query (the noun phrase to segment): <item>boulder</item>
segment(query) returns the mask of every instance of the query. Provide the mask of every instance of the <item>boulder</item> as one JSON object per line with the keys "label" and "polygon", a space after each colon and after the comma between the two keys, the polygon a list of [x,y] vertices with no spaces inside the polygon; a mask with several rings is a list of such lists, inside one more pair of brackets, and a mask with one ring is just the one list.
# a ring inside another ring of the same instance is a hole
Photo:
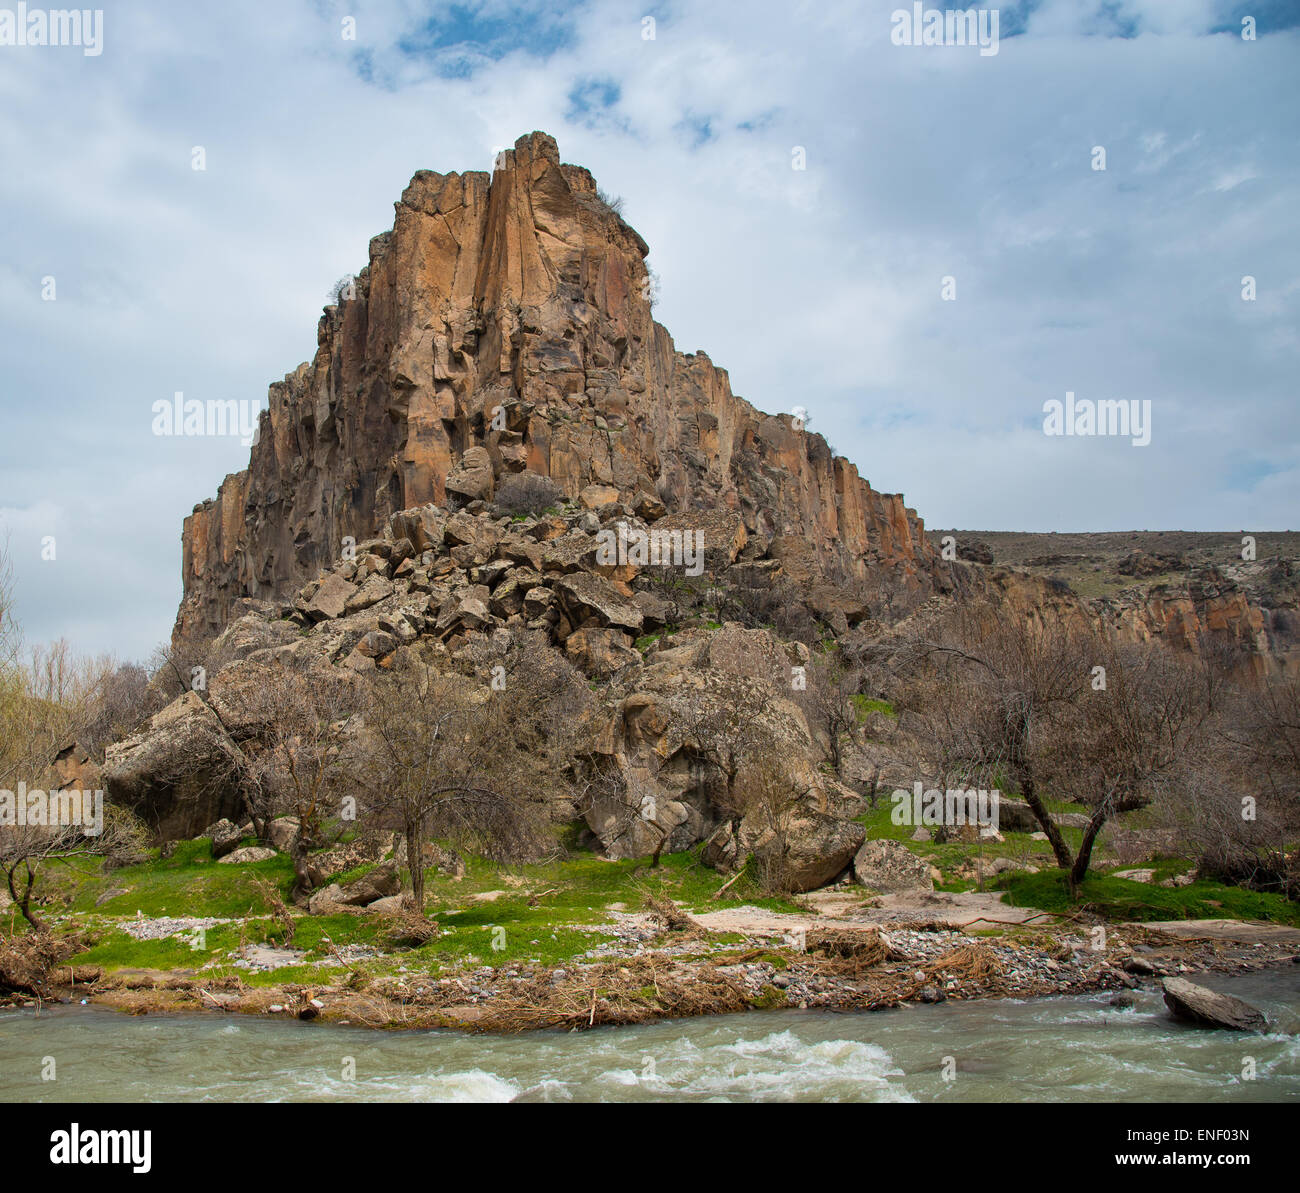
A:
{"label": "boulder", "polygon": [[495,549],[502,536],[502,531],[488,519],[475,516],[465,511],[459,511],[446,520],[443,531],[443,540],[447,547],[472,546],[486,553]]}
{"label": "boulder", "polygon": [[214,858],[221,859],[235,850],[243,836],[241,828],[228,819],[223,818],[207,828],[200,836],[211,839],[212,854]]}
{"label": "boulder", "polygon": [[335,876],[363,864],[379,861],[388,848],[388,842],[380,834],[368,834],[344,845],[336,846],[313,855],[309,861],[309,874],[314,885],[321,886]]}
{"label": "boulder", "polygon": [[707,839],[702,857],[706,864],[725,872],[741,868],[751,856],[758,863],[759,871],[775,886],[794,892],[810,891],[826,885],[844,872],[862,843],[865,830],[861,824],[831,816],[805,807],[798,807],[783,817],[779,831],[772,828],[765,817],[757,813],[719,826]]}
{"label": "boulder", "polygon": [[1164,1001],[1175,1017],[1199,1026],[1237,1031],[1262,1032],[1267,1030],[1267,1018],[1261,1011],[1236,997],[1216,992],[1182,978],[1169,977],[1162,981]]}
{"label": "boulder", "polygon": [[267,827],[268,845],[280,852],[288,852],[298,829],[298,821],[296,817],[285,816],[272,820]]}
{"label": "boulder", "polygon": [[739,513],[724,509],[707,510],[684,510],[661,517],[655,523],[656,533],[670,535],[676,531],[694,536],[690,541],[702,549],[704,569],[712,574],[720,574],[737,559],[748,540],[748,531]]}
{"label": "boulder", "polygon": [[[811,810],[798,810],[790,816],[784,827],[780,864],[784,884],[794,892],[814,890],[829,883],[846,869],[862,844],[865,833],[864,826],[854,821],[841,819]],[[761,863],[765,852],[760,848],[756,852]]]}
{"label": "boulder", "polygon": [[342,888],[336,883],[312,892],[308,901],[308,910],[310,915],[323,915],[334,914],[345,906],[342,902]]}
{"label": "boulder", "polygon": [[276,850],[261,846],[248,846],[234,851],[219,859],[217,864],[242,864],[258,862],[276,857]]}
{"label": "boulder", "polygon": [[348,601],[357,591],[357,587],[336,573],[330,573],[321,580],[314,593],[302,606],[302,611],[309,619],[316,621],[339,618],[344,614]]}
{"label": "boulder", "polygon": [[448,493],[458,495],[467,500],[484,499],[491,495],[494,485],[494,476],[490,454],[485,447],[473,446],[466,449],[460,460],[447,475],[445,486]]}
{"label": "boulder", "polygon": [[616,487],[600,484],[592,484],[585,487],[579,495],[579,501],[583,509],[591,511],[599,510],[619,503],[620,497],[620,492]]}
{"label": "boulder", "polygon": [[606,857],[614,861],[649,856],[662,847],[663,852],[676,852],[688,848],[700,839],[705,826],[700,810],[691,804],[675,799],[651,780],[642,777],[633,789],[650,798],[637,807],[629,805],[627,793],[621,800],[605,794],[594,799],[584,815],[588,825],[601,843]]}
{"label": "boulder", "polygon": [[999,797],[997,808],[999,829],[1003,832],[1028,832],[1041,831],[1041,826],[1027,802],[1003,796]]}
{"label": "boulder", "polygon": [[385,862],[342,888],[338,901],[346,905],[355,906],[366,906],[381,898],[399,893],[400,883],[396,866]]}
{"label": "boulder", "polygon": [[[1003,832],[1016,832],[1033,833],[1042,829],[1027,802],[1000,795],[997,805],[999,830]],[[1089,822],[1088,815],[1073,813],[1052,813],[1052,820],[1059,827],[1086,828]]]}
{"label": "boulder", "polygon": [[516,567],[503,578],[493,591],[490,606],[491,612],[497,616],[504,618],[523,612],[527,594],[541,583],[541,575],[527,567]]}
{"label": "boulder", "polygon": [[217,720],[198,695],[191,690],[172,702],[137,732],[109,746],[103,772],[106,798],[131,810],[164,840],[190,839],[199,836],[207,826],[219,820],[239,816],[243,801],[233,770],[234,757]]}
{"label": "boulder", "polygon": [[632,646],[632,641],[629,635],[620,630],[586,627],[570,634],[565,643],[565,650],[569,659],[587,675],[598,678],[605,678],[630,665],[638,665],[642,662],[640,654]]}
{"label": "boulder", "polygon": [[372,574],[362,584],[360,588],[355,591],[346,599],[344,607],[346,613],[350,614],[362,611],[392,595],[394,591],[393,583],[381,574]]}
{"label": "boulder", "polygon": [[710,668],[736,676],[766,679],[779,687],[789,689],[792,676],[792,661],[781,642],[770,631],[763,629],[746,629],[736,623],[729,622],[710,639],[705,657]]}
{"label": "boulder", "polygon": [[390,519],[390,531],[395,539],[405,538],[410,541],[416,553],[441,546],[446,519],[445,512],[432,505],[395,512]]}
{"label": "boulder", "polygon": [[571,624],[576,628],[593,621],[598,626],[613,627],[639,633],[644,625],[644,616],[636,604],[624,595],[607,579],[588,573],[575,573],[561,578],[554,586],[554,592]]}
{"label": "boulder", "polygon": [[397,915],[404,911],[405,896],[399,893],[378,899],[366,905],[367,913],[390,915]]}
{"label": "boulder", "polygon": [[934,890],[929,865],[916,856],[900,842],[888,839],[876,839],[864,843],[853,859],[854,876],[859,885],[887,894],[918,890]]}

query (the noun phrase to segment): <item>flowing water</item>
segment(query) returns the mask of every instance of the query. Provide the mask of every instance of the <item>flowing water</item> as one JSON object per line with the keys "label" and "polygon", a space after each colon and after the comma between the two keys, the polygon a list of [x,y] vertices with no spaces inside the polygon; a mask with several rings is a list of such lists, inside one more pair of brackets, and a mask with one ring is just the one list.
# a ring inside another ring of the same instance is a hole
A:
{"label": "flowing water", "polygon": [[[1184,1027],[1170,1019],[1158,992],[1139,991],[1131,1009],[1109,1007],[1110,995],[916,1006],[878,1013],[760,1012],[579,1032],[541,1032],[512,1037],[479,1037],[444,1031],[384,1032],[236,1015],[130,1016],[96,1008],[66,1007],[0,1012],[0,1101],[568,1101],[1045,1101],[1268,1102],[1300,1100],[1300,1034],[1300,965],[1229,979],[1211,975],[1196,980],[1246,999],[1266,1012],[1277,1030],[1263,1036]],[[41,1080],[46,1058],[54,1058],[55,1081]]]}

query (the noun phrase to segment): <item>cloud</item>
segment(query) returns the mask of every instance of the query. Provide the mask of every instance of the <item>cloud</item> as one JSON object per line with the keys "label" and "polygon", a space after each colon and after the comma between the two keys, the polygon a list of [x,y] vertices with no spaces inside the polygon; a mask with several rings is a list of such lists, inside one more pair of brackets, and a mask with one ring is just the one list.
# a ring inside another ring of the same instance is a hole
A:
{"label": "cloud", "polygon": [[[316,321],[331,282],[365,263],[368,238],[392,225],[392,204],[416,169],[489,169],[495,149],[538,127],[555,134],[565,159],[587,165],[646,239],[662,283],[657,315],[687,352],[702,347],[760,409],[808,408],[819,429],[882,490],[903,492],[930,524],[975,529],[1278,528],[1295,521],[1300,480],[1297,374],[1300,253],[1292,232],[1300,187],[1294,63],[1300,40],[1293,5],[1252,3],[1259,39],[1240,39],[1241,5],[1220,2],[1031,0],[1000,6],[1002,43],[995,58],[961,47],[893,47],[888,36],[894,3],[814,2],[479,4],[311,0],[199,7],[147,0],[106,10],[104,53],[0,48],[0,204],[6,216],[0,260],[1,494],[28,636],[139,656],[168,634],[179,596],[180,520],[248,458],[237,440],[160,439],[150,434],[151,403],[181,390],[190,398],[255,400],[314,351]],[[1153,401],[1151,446],[1043,437],[1041,403],[1065,393]],[[32,536],[55,521],[60,558],[42,562]],[[1242,301],[1243,276],[1256,278],[1257,300]],[[56,279],[57,300],[41,300],[45,277]],[[198,146],[208,169],[190,169]]]}

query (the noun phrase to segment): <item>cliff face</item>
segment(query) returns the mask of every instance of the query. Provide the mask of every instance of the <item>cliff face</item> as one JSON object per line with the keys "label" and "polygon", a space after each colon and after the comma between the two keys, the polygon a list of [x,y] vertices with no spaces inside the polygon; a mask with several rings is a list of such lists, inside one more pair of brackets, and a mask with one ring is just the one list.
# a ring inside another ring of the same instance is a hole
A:
{"label": "cliff face", "polygon": [[609,486],[632,508],[678,512],[727,508],[741,517],[757,550],[805,558],[829,578],[885,580],[898,591],[918,597],[929,591],[940,567],[918,519],[899,496],[877,493],[819,437],[794,427],[790,415],[766,416],[732,393],[727,375],[702,353],[682,354],[651,314],[645,241],[601,200],[587,170],[561,163],[554,139],[533,132],[503,155],[494,174],[417,172],[397,205],[393,230],[371,240],[369,266],[356,278],[355,295],[327,308],[319,324],[317,356],[272,387],[248,470],[233,475],[184,522],[184,597],[177,623],[178,635],[218,631],[238,597],[284,598],[338,557],[344,535],[362,540],[380,532],[393,512],[426,504],[453,505],[492,494],[504,475],[525,469],[551,477],[573,498],[590,485]]}
{"label": "cliff face", "polygon": [[937,544],[950,535],[957,540],[959,557],[988,569],[1012,569],[1020,579],[998,581],[989,590],[1018,616],[1055,606],[1064,611],[1069,604],[1053,599],[1063,591],[1073,594],[1095,623],[1122,642],[1159,642],[1175,650],[1198,654],[1208,650],[1223,659],[1235,659],[1238,675],[1249,680],[1300,675],[1300,536],[1290,532],[1263,532],[1255,537],[1259,558],[1243,559],[1241,532],[1132,531],[1085,533],[1046,533],[931,530],[926,533]]}

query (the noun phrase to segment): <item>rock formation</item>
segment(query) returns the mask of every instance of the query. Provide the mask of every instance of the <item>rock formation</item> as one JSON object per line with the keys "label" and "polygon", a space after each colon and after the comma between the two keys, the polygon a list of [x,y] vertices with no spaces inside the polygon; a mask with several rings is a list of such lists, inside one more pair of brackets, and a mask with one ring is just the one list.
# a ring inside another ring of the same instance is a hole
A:
{"label": "rock formation", "polygon": [[553,478],[569,498],[623,501],[643,514],[720,510],[736,513],[756,554],[787,560],[787,570],[838,578],[887,580],[894,598],[920,599],[934,586],[938,558],[901,496],[875,492],[850,464],[788,415],[764,415],[731,392],[728,375],[701,352],[683,355],[652,316],[646,242],[603,200],[589,171],[561,162],[554,139],[535,131],[502,155],[493,174],[417,172],[397,204],[393,229],[371,240],[369,264],[319,320],[317,356],[272,386],[248,470],[227,477],[216,498],[194,508],[183,533],[184,598],[177,620],[178,636],[218,633],[239,597],[283,598],[338,558],[346,536],[362,540],[379,533],[393,513],[431,503],[449,508],[492,495],[504,476],[526,470]]}

